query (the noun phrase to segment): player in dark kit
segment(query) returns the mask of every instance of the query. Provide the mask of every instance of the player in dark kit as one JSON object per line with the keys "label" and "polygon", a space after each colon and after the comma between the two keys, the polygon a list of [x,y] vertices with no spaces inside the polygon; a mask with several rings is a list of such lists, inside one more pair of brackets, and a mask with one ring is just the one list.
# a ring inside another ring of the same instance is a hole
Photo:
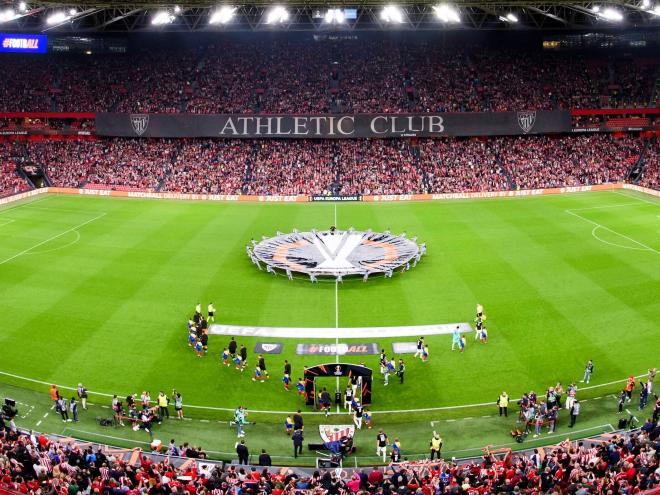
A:
{"label": "player in dark kit", "polygon": [[240,350],[239,352],[241,357],[243,369],[247,367],[247,348],[243,345],[241,345]]}
{"label": "player in dark kit", "polygon": [[267,378],[270,378],[269,373],[268,373],[263,355],[259,354],[258,357],[258,365],[261,370],[262,374]]}
{"label": "player in dark kit", "polygon": [[331,402],[331,398],[330,394],[325,387],[324,387],[321,393],[320,394],[319,401],[321,409],[324,410],[326,416],[329,416],[330,412]]}
{"label": "player in dark kit", "polygon": [[284,375],[292,376],[291,375],[291,364],[287,361],[289,360],[285,360],[284,363]]}
{"label": "player in dark kit", "polygon": [[416,351],[414,355],[413,354],[413,358],[415,358],[419,356],[420,358],[423,356],[424,338],[423,336],[420,336],[416,344]]}
{"label": "player in dark kit", "polygon": [[237,344],[234,338],[235,337],[231,337],[230,341],[228,345],[228,349],[229,353],[233,359],[235,357],[237,348]]}

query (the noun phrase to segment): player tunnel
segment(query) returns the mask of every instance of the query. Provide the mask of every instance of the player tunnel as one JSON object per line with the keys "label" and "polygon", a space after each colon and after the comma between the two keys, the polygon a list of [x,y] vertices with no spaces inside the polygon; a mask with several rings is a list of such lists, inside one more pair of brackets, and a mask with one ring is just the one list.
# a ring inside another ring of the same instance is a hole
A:
{"label": "player tunnel", "polygon": [[316,392],[316,378],[323,377],[357,377],[361,379],[361,389],[362,405],[370,405],[372,396],[372,369],[357,364],[337,363],[332,363],[328,364],[321,364],[304,369],[304,377],[306,400],[307,405],[315,405],[317,395]]}

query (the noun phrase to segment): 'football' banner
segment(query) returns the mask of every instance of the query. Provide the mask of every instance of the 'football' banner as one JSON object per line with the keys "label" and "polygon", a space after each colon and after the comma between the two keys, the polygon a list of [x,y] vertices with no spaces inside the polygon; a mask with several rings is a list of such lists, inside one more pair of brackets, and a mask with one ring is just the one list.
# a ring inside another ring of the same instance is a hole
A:
{"label": "'football' banner", "polygon": [[96,134],[104,136],[172,138],[287,138],[310,139],[418,137],[515,135],[571,132],[570,113],[565,111],[523,111],[513,112],[412,114],[290,115],[207,115],[185,114],[136,114],[96,113]]}
{"label": "'football' banner", "polygon": [[338,344],[297,344],[296,349],[296,354],[301,355],[374,355],[379,353],[379,348],[376,343],[360,344],[346,344],[340,343]]}

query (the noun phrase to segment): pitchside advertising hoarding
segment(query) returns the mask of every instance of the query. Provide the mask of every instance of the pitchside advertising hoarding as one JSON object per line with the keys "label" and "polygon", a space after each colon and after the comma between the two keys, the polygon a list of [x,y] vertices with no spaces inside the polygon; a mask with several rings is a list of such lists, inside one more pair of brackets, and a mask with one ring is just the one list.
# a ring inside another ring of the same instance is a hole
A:
{"label": "pitchside advertising hoarding", "polygon": [[19,53],[47,53],[47,35],[41,35],[4,33],[0,33],[0,52]]}
{"label": "pitchside advertising hoarding", "polygon": [[515,135],[571,132],[570,112],[563,111],[522,111],[516,112],[455,113],[421,114],[362,114],[340,115],[204,115],[182,114],[134,114],[102,113],[96,114],[96,134],[104,136],[178,138],[198,137],[243,138],[283,138],[316,139],[466,136]]}

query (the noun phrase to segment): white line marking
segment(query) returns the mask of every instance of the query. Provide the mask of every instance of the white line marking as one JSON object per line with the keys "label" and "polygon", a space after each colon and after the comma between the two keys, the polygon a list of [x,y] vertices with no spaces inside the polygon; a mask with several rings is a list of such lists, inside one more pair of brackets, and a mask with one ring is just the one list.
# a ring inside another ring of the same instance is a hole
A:
{"label": "white line marking", "polygon": [[631,195],[612,190],[611,192],[615,194],[642,202],[650,204],[657,206],[660,206],[660,203],[658,202],[653,201],[640,198],[634,195]]}
{"label": "white line marking", "polygon": [[42,251],[39,251],[26,253],[26,255],[37,255],[44,254],[64,249],[80,241],[81,238],[78,230],[74,231],[76,235],[76,238],[72,241],[64,245],[50,249]]}
{"label": "white line marking", "polygon": [[46,418],[49,414],[47,411],[43,416],[43,418]]}
{"label": "white line marking", "polygon": [[6,213],[13,210],[24,207],[36,204],[47,200],[52,198],[52,196],[47,196],[47,197],[37,200],[14,206],[0,209],[0,214]]}
{"label": "white line marking", "polygon": [[32,203],[26,206],[27,208],[55,213],[61,213],[59,212],[68,213],[85,213],[85,210],[81,209],[70,209],[57,207],[51,208],[39,206],[32,206]]}
{"label": "white line marking", "polygon": [[646,251],[648,250],[644,248],[636,247],[626,246],[610,242],[603,239],[596,235],[596,231],[600,228],[602,228],[600,226],[596,226],[592,229],[591,233],[593,237],[599,241],[612,246],[624,249],[636,250],[641,251]]}
{"label": "white line marking", "polygon": [[82,227],[99,219],[106,215],[106,213],[103,213],[95,217],[71,228],[59,234],[55,235],[28,248],[11,257],[4,260],[0,262],[0,266],[19,257],[37,248],[70,232]]}
{"label": "white line marking", "polygon": [[576,217],[588,222],[597,227],[599,227],[626,239],[642,247],[646,248],[646,250],[654,252],[656,254],[660,254],[660,252],[651,247],[616,231],[591,220],[571,211],[568,208],[565,212]]}
{"label": "white line marking", "polygon": [[40,420],[36,423],[36,427],[39,427],[42,422],[42,420]]}
{"label": "white line marking", "polygon": [[[376,410],[372,411],[380,414],[387,414],[417,412],[426,412],[488,406],[494,406],[494,401],[489,402],[429,408],[417,409],[395,410],[386,410],[382,411]],[[2,371],[0,371],[0,375],[3,375],[30,382],[49,386],[54,382],[50,381],[42,381]],[[218,411],[225,411],[234,412],[235,408],[226,408],[210,406],[188,405],[184,407],[195,409]],[[623,379],[590,386],[579,388],[579,391],[589,390],[620,383],[624,383],[628,379]],[[279,415],[291,413],[287,410],[282,411],[266,410],[256,410],[248,407],[250,412],[265,414],[275,414]],[[102,392],[88,391],[88,393],[99,396],[108,397],[112,397],[115,395],[129,395],[127,394],[111,394]],[[78,387],[72,387],[56,384],[59,388],[67,390],[76,391]],[[645,373],[633,377],[636,378],[642,378],[649,374]],[[324,414],[321,412],[308,412],[305,414]],[[50,408],[55,409],[54,405]]]}
{"label": "white line marking", "polygon": [[630,206],[639,205],[636,203],[625,203],[623,204],[606,205],[600,206],[591,207],[577,208],[572,208],[569,210],[574,211],[580,211],[596,209],[601,209],[614,208]]}
{"label": "white line marking", "polygon": [[0,224],[0,227],[2,227],[14,222],[16,220],[10,219],[8,219],[7,222]]}

